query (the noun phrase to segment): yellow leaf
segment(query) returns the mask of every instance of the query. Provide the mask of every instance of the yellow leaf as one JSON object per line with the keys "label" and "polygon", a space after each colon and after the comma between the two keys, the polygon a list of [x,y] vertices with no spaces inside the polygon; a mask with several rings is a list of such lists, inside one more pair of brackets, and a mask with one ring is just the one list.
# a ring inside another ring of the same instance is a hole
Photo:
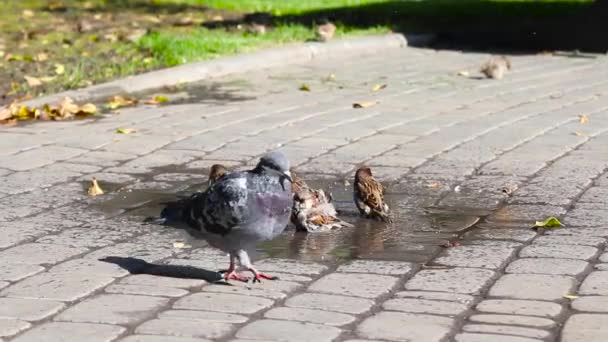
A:
{"label": "yellow leaf", "polygon": [[299,90],[304,91],[311,91],[310,87],[306,84],[302,84],[299,88]]}
{"label": "yellow leaf", "polygon": [[96,179],[97,178],[93,178],[91,184],[91,185],[88,189],[88,194],[91,196],[96,196],[104,194],[104,192],[99,185]]}
{"label": "yellow leaf", "polygon": [[183,242],[174,242],[173,245],[173,247],[177,249],[181,249],[185,247],[185,243]]}
{"label": "yellow leaf", "polygon": [[578,296],[576,295],[563,295],[562,297],[566,299],[573,300],[578,298]]}
{"label": "yellow leaf", "polygon": [[168,100],[170,99],[166,96],[162,95],[156,95],[149,99],[144,102],[146,104],[156,105],[170,101]]}
{"label": "yellow leaf", "polygon": [[372,87],[371,91],[374,92],[378,91],[387,87],[387,84],[376,84]]}
{"label": "yellow leaf", "polygon": [[116,95],[111,98],[106,106],[106,108],[113,110],[116,109],[123,107],[135,105],[137,103],[137,99],[130,97],[123,96],[119,95]]}
{"label": "yellow leaf", "polygon": [[40,80],[45,83],[47,83],[52,81],[56,78],[53,76],[43,76],[45,77],[40,77]]}
{"label": "yellow leaf", "polygon": [[119,128],[115,131],[118,133],[123,134],[129,134],[134,133],[137,131],[133,128]]}
{"label": "yellow leaf", "polygon": [[65,70],[65,66],[61,64],[55,64],[55,72],[57,75],[61,75],[64,74]]}
{"label": "yellow leaf", "polygon": [[462,71],[460,71],[456,74],[459,76],[465,77],[469,77],[470,75],[470,73],[468,71],[464,70]]}
{"label": "yellow leaf", "polygon": [[367,108],[373,106],[377,104],[377,101],[359,101],[361,102],[357,102],[353,103],[353,108]]}
{"label": "yellow leaf", "polygon": [[36,60],[39,62],[43,62],[47,60],[48,58],[48,54],[43,52],[39,53],[36,57]]}
{"label": "yellow leaf", "polygon": [[96,112],[97,111],[97,107],[93,104],[91,103],[87,103],[80,107],[79,113],[86,114],[92,114]]}
{"label": "yellow leaf", "polygon": [[584,136],[584,134],[578,131],[576,131],[575,130],[574,135],[579,136]]}
{"label": "yellow leaf", "polygon": [[33,11],[28,9],[26,9],[22,11],[22,13],[23,17],[27,18],[31,18],[35,15]]}
{"label": "yellow leaf", "polygon": [[582,114],[580,115],[579,116],[579,122],[582,124],[587,124],[589,121],[589,119],[587,115],[583,114]]}
{"label": "yellow leaf", "polygon": [[24,78],[29,86],[32,87],[37,87],[42,85],[42,81],[39,79],[35,77],[25,75]]}

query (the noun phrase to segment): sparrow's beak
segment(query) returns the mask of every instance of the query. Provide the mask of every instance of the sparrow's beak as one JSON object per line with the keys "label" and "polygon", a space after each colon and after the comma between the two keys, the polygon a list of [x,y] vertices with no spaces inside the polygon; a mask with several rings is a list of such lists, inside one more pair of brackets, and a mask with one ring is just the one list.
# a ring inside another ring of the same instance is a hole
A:
{"label": "sparrow's beak", "polygon": [[286,178],[291,182],[289,183],[293,183],[293,180],[292,180],[290,171],[286,171],[283,173]]}

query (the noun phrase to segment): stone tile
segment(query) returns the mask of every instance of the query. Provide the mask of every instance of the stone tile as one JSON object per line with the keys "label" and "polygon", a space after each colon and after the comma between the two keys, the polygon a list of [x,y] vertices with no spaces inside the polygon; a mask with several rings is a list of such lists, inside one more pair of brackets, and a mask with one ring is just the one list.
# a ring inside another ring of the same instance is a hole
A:
{"label": "stone tile", "polygon": [[0,281],[0,289],[1,289],[9,285],[9,284],[8,282]]}
{"label": "stone tile", "polygon": [[168,310],[162,312],[158,314],[158,318],[164,319],[177,320],[181,319],[188,320],[201,320],[213,322],[228,323],[243,323],[247,321],[248,317],[240,315],[226,313],[207,311],[181,310]]}
{"label": "stone tile", "polygon": [[464,235],[466,239],[479,239],[502,240],[512,240],[520,242],[525,242],[529,241],[535,237],[537,233],[534,231],[529,229],[507,228],[486,228],[474,229]]}
{"label": "stone tile", "polygon": [[347,314],[319,310],[298,308],[279,307],[266,312],[264,316],[265,318],[282,320],[307,322],[326,325],[339,326],[351,323],[357,318]]}
{"label": "stone tile", "polygon": [[121,277],[130,273],[125,269],[116,264],[89,258],[80,258],[78,259],[73,259],[59,264],[49,269],[49,273],[60,274],[71,274],[69,275],[80,274],[86,275],[95,274],[99,276]]}
{"label": "stone tile", "polygon": [[189,289],[199,287],[206,284],[206,281],[201,279],[196,279],[178,278],[158,276],[145,274],[139,274],[135,275],[131,275],[121,280],[119,284],[138,285],[148,285],[152,284],[158,287],[167,287]]}
{"label": "stone tile", "polygon": [[519,254],[520,257],[541,258],[564,258],[575,259],[588,260],[594,257],[598,250],[596,248],[588,246],[572,245],[537,245],[533,244],[523,248]]}
{"label": "stone tile", "polygon": [[301,283],[278,280],[268,281],[261,284],[253,284],[241,282],[233,282],[231,287],[221,284],[212,284],[203,288],[202,291],[207,292],[215,292],[237,294],[264,297],[272,299],[281,299],[286,298],[287,294],[303,286]]}
{"label": "stone tile", "polygon": [[58,312],[65,307],[65,303],[55,301],[31,299],[15,298],[0,298],[0,319],[17,319],[25,321],[37,321],[42,320]]}
{"label": "stone tile", "polygon": [[262,319],[251,323],[242,328],[236,333],[236,337],[245,339],[249,339],[279,341],[333,341],[341,334],[341,330],[335,327],[324,325],[309,323],[288,321],[267,319]]}
{"label": "stone tile", "polygon": [[594,271],[588,275],[581,285],[578,292],[583,295],[608,295],[608,271]]}
{"label": "stone tile", "polygon": [[47,165],[59,160],[64,160],[85,153],[87,150],[70,148],[52,145],[47,145],[35,149],[27,150],[14,155],[0,157],[0,167],[5,167],[5,168],[17,171],[23,171],[32,169]]}
{"label": "stone tile", "polygon": [[454,324],[453,320],[446,317],[396,312],[381,312],[364,320],[356,329],[357,335],[365,338],[376,339],[418,342],[437,341],[443,340]]}
{"label": "stone tile", "polygon": [[[570,293],[575,284],[574,278],[566,276],[550,275],[524,274],[506,274],[501,277],[489,290],[488,296],[493,297],[504,297],[516,299],[556,300],[561,299],[563,295]],[[526,285],[525,291],[521,288],[522,283]]]}
{"label": "stone tile", "polygon": [[39,273],[45,269],[41,266],[37,265],[17,264],[3,264],[3,266],[0,270],[0,280],[13,281],[17,281],[27,277]]}
{"label": "stone tile", "polygon": [[299,308],[304,308],[331,311],[352,314],[360,314],[369,310],[374,304],[374,302],[368,299],[353,297],[312,293],[305,293],[289,298],[285,303],[286,307]]}
{"label": "stone tile", "polygon": [[17,283],[2,290],[0,294],[9,297],[56,300],[61,301],[74,301],[90,294],[114,281],[114,278],[92,274],[66,274],[46,272],[28,278]]}
{"label": "stone tile", "polygon": [[489,217],[487,221],[494,222],[503,222],[501,221],[512,222],[533,223],[541,218],[554,216],[558,217],[566,213],[566,211],[563,207],[547,205],[526,205],[510,204],[498,210]]}
{"label": "stone tile", "polygon": [[462,303],[472,303],[475,299],[475,297],[468,295],[456,293],[437,292],[427,291],[403,291],[395,294],[396,297],[412,298],[432,300],[451,301]]}
{"label": "stone tile", "polygon": [[261,260],[255,264],[258,270],[265,272],[277,272],[294,274],[301,275],[317,275],[327,270],[327,266],[321,264],[289,260],[281,259],[265,259]]}
{"label": "stone tile", "polygon": [[3,260],[3,263],[26,264],[31,265],[50,264],[54,264],[79,254],[85,253],[88,249],[59,245],[35,243],[29,243],[10,248],[1,252],[0,253],[0,260]]}
{"label": "stone tile", "polygon": [[308,287],[308,291],[359,297],[368,298],[375,298],[384,294],[388,293],[397,282],[398,278],[390,276],[367,274],[348,274],[332,273],[318,280]]}
{"label": "stone tile", "polygon": [[574,314],[568,318],[563,328],[561,342],[579,342],[604,341],[608,340],[608,329],[605,328],[608,326],[608,315],[598,314]]}
{"label": "stone tile", "polygon": [[433,260],[433,264],[464,267],[474,267],[494,269],[500,268],[504,266],[514,253],[515,249],[508,246],[480,246],[466,245],[445,249],[438,257]]}
{"label": "stone tile", "polygon": [[98,324],[80,323],[54,322],[50,322],[38,326],[13,339],[13,341],[21,342],[58,341],[76,341],[99,342],[109,342],[114,340],[126,330],[124,327],[109,325]]}
{"label": "stone tile", "polygon": [[479,294],[482,289],[492,280],[495,275],[494,271],[482,269],[470,268],[454,268],[452,269],[429,269],[421,270],[405,284],[405,290],[421,290],[445,292],[471,294]]}
{"label": "stone tile", "polygon": [[524,300],[492,299],[486,299],[477,304],[476,310],[480,312],[498,313],[503,314],[521,315],[547,317],[554,318],[561,314],[563,309],[560,304],[542,301]]}
{"label": "stone tile", "polygon": [[532,328],[527,328],[514,326],[502,325],[471,324],[468,324],[462,327],[463,332],[474,333],[506,335],[526,337],[532,338],[543,339],[550,337],[551,335],[548,331]]}
{"label": "stone tile", "polygon": [[583,236],[577,235],[573,236],[561,235],[545,235],[541,236],[534,240],[534,244],[557,245],[582,245],[596,247],[605,244],[606,240],[604,238],[591,236]]}
{"label": "stone tile", "polygon": [[24,330],[28,329],[31,325],[30,323],[23,321],[12,319],[0,319],[0,337],[7,337],[15,335]]}
{"label": "stone tile", "polygon": [[186,290],[177,288],[165,287],[142,285],[114,284],[116,285],[111,285],[106,288],[104,292],[115,294],[124,294],[143,295],[150,296],[173,297],[181,297],[187,295],[189,292]]}
{"label": "stone tile", "polygon": [[148,321],[142,324],[135,329],[135,334],[144,334],[170,336],[215,339],[221,338],[231,333],[233,329],[233,325],[226,323],[197,320],[171,319],[163,318]]}
{"label": "stone tile", "polygon": [[363,260],[354,260],[338,267],[337,272],[358,273],[368,273],[398,276],[404,276],[408,274],[412,271],[412,264],[407,262],[391,261]]}
{"label": "stone tile", "polygon": [[167,304],[169,300],[164,298],[145,296],[108,294],[104,294],[86,300],[75,305],[69,308],[54,319],[60,321],[64,321],[88,323],[100,323],[122,325],[135,324],[148,318]]}
{"label": "stone tile", "polygon": [[512,262],[506,269],[506,273],[540,274],[567,275],[575,276],[585,271],[585,270],[589,263],[585,261],[572,259],[546,258],[522,258]]}
{"label": "stone tile", "polygon": [[204,340],[199,338],[179,337],[174,337],[154,335],[131,335],[117,341],[122,342],[206,342],[211,340]]}
{"label": "stone tile", "polygon": [[608,313],[608,296],[586,296],[582,297],[578,297],[571,303],[571,307],[576,310],[580,311],[595,312],[604,313]]}
{"label": "stone tile", "polygon": [[395,299],[391,299],[385,302],[382,306],[384,310],[417,313],[443,315],[456,316],[464,313],[471,306],[464,303],[447,301],[437,301],[424,299],[408,298],[397,298]]}
{"label": "stone tile", "polygon": [[511,315],[499,314],[477,314],[469,317],[468,320],[471,322],[486,323],[491,324],[514,325],[527,326],[531,327],[548,329],[556,326],[556,323],[552,320],[547,318],[526,316]]}
{"label": "stone tile", "polygon": [[542,340],[530,338],[514,336],[501,335],[489,334],[467,333],[460,333],[455,336],[455,342],[486,342],[490,341],[495,342],[541,342]]}
{"label": "stone tile", "polygon": [[273,305],[274,301],[266,298],[233,294],[215,293],[196,293],[180,299],[172,306],[177,309],[204,310],[240,314],[251,314],[269,307]]}

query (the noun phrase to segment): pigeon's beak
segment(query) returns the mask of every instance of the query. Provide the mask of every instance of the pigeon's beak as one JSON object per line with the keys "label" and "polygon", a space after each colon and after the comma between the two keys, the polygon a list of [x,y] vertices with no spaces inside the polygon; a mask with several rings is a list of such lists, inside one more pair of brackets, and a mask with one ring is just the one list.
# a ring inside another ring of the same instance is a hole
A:
{"label": "pigeon's beak", "polygon": [[293,183],[293,180],[292,180],[290,171],[286,171],[283,173],[286,178],[291,182],[289,183]]}

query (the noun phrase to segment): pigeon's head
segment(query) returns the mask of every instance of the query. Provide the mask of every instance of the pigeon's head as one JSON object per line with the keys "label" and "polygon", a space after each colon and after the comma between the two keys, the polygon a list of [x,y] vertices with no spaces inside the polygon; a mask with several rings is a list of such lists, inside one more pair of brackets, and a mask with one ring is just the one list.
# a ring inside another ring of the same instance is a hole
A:
{"label": "pigeon's head", "polygon": [[286,178],[292,183],[292,180],[290,170],[290,164],[288,160],[285,155],[281,152],[277,151],[273,151],[266,154],[261,158],[256,168],[257,169],[265,170],[265,171],[273,173],[277,173]]}

